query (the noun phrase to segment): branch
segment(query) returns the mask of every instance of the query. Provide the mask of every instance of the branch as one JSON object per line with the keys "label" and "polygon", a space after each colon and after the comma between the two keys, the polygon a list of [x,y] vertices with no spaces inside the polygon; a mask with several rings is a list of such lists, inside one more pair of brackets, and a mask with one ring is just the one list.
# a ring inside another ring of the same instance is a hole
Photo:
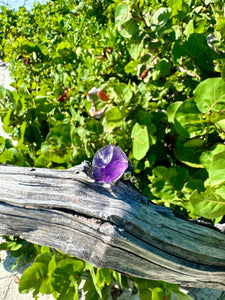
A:
{"label": "branch", "polygon": [[67,170],[43,169],[35,169],[0,165],[1,185],[0,190],[0,235],[16,235],[31,242],[52,247],[89,262],[100,268],[110,268],[128,275],[157,280],[161,280],[185,286],[189,286],[197,288],[206,287],[225,289],[225,235],[216,230],[175,217],[168,209],[160,208],[146,202],[146,198],[133,188],[119,181],[116,185],[97,184],[89,175],[91,170],[86,162],[80,165]]}

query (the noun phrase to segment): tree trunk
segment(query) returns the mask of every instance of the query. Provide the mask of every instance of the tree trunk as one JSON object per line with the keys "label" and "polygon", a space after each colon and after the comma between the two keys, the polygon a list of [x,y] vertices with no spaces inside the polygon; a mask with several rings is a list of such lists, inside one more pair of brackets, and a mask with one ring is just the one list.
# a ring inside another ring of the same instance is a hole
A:
{"label": "tree trunk", "polygon": [[114,185],[96,183],[90,176],[90,167],[86,161],[80,165],[67,170],[45,169],[35,169],[20,167],[0,165],[1,184],[0,189],[0,235],[16,235],[31,242],[52,247],[89,262],[100,268],[110,268],[129,275],[139,277],[176,283],[182,286],[199,288],[206,287],[225,290],[225,235],[217,230],[175,217],[169,209],[157,206],[147,202],[146,198],[132,187],[120,181]]}

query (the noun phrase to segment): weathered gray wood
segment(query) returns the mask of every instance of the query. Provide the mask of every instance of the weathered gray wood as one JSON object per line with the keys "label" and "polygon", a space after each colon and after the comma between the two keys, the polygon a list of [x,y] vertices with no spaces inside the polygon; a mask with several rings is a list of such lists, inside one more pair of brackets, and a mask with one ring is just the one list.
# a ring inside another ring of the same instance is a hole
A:
{"label": "weathered gray wood", "polygon": [[0,165],[1,182],[0,189],[0,235],[17,235],[31,242],[53,247],[103,268],[107,267],[129,275],[170,282],[184,286],[217,288],[225,290],[225,234],[212,229],[177,218],[166,209],[160,210],[157,206],[147,203],[145,197],[132,188],[120,181],[115,185],[104,185],[95,183],[90,177],[88,165],[84,164],[67,170],[35,169]]}

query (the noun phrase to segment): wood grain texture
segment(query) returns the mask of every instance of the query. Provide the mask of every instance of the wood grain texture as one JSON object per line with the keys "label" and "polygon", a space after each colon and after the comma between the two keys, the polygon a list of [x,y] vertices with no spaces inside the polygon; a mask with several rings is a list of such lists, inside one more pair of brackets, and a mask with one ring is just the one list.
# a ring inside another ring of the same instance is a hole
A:
{"label": "wood grain texture", "polygon": [[175,217],[167,208],[160,208],[152,204],[148,204],[145,197],[135,190],[122,182],[118,182],[116,185],[98,184],[89,176],[90,172],[89,165],[85,163],[67,170],[37,169],[0,165],[1,184],[0,189],[0,235],[17,235],[31,242],[52,247],[89,262],[100,268],[110,268],[129,275],[174,283],[184,286],[197,288],[208,287],[225,290],[225,234],[209,228]]}

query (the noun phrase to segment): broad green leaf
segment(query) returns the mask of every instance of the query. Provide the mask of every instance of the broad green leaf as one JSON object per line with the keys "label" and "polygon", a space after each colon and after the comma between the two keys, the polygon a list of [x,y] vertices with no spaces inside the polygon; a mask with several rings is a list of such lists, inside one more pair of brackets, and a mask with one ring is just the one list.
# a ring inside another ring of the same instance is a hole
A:
{"label": "broad green leaf", "polygon": [[[86,126],[87,126],[87,130],[96,134],[101,134],[103,131],[103,127],[100,122],[99,123],[96,119],[92,118],[91,120],[87,121]],[[73,140],[73,136],[72,134],[72,138]],[[77,144],[76,142],[75,144]]]}
{"label": "broad green leaf", "polygon": [[86,269],[88,269],[90,273],[92,280],[93,283],[96,291],[101,298],[102,298],[102,292],[101,288],[97,285],[97,282],[95,270],[94,266],[87,262],[84,264],[86,265]]}
{"label": "broad green leaf", "polygon": [[128,45],[127,44],[127,49],[129,53],[133,60],[137,60],[135,59],[139,58],[141,52],[143,48],[143,44],[142,39],[133,37],[132,40],[131,39]]}
{"label": "broad green leaf", "polygon": [[82,278],[81,276],[83,273],[84,268],[84,264],[82,261],[70,258],[66,258],[66,259],[61,260],[55,270],[51,273],[50,278],[51,284],[53,287],[60,295],[58,299],[63,300],[71,300],[75,293],[76,295],[77,290]]}
{"label": "broad green leaf", "polygon": [[67,258],[63,260],[58,264],[58,267],[64,269],[72,274],[77,276],[77,274],[79,279],[79,275],[82,274],[82,273],[84,269],[84,263],[80,260],[75,259],[71,258]]}
{"label": "broad green leaf", "polygon": [[[172,53],[172,57],[175,63],[179,64],[180,63],[180,59],[187,58],[191,59],[194,65],[196,65],[201,68],[202,71],[205,72],[205,76],[208,72],[208,78],[212,73],[210,72],[214,71],[214,64],[213,60],[217,58],[218,58],[218,54],[210,48],[208,44],[204,35],[196,33],[192,33],[194,34],[191,34],[188,40],[184,42],[180,40],[176,40],[176,41],[173,46]],[[201,58],[205,57],[208,59],[203,59]],[[176,2],[176,0],[172,1]]]}
{"label": "broad green leaf", "polygon": [[220,110],[224,111],[225,101],[225,82],[221,79],[223,78],[209,78],[204,81],[198,85],[195,91],[194,96],[195,101],[198,108],[202,113],[219,112]]}
{"label": "broad green leaf", "polygon": [[149,144],[149,135],[148,131],[147,126],[143,125],[138,124],[140,123],[135,123],[135,124],[132,129],[131,133],[131,137],[133,140],[133,154],[135,159],[140,160],[145,157],[146,154],[149,149],[150,145]]}
{"label": "broad green leaf", "polygon": [[193,300],[193,298],[188,295],[183,293],[184,292],[181,292],[179,288],[176,284],[166,283],[168,282],[163,282],[163,287],[169,291],[175,294],[177,299],[178,300]]}
{"label": "broad green leaf", "polygon": [[91,275],[91,273],[90,272],[86,279],[83,287],[83,290],[85,294],[85,300],[99,300],[99,295],[97,291],[96,290],[96,286],[98,285],[94,284],[93,279]]}
{"label": "broad green leaf", "polygon": [[28,122],[24,121],[21,126],[20,129],[20,139],[18,143],[18,147],[24,143],[24,137],[27,125],[27,123]]}
{"label": "broad green leaf", "polygon": [[5,145],[5,141],[4,137],[0,136],[0,147],[4,146]]}
{"label": "broad green leaf", "polygon": [[168,108],[166,113],[168,117],[168,121],[172,123],[174,123],[174,119],[177,111],[182,104],[184,102],[179,101],[181,102],[175,102],[171,103],[169,107]]}
{"label": "broad green leaf", "polygon": [[123,83],[118,83],[120,84],[115,84],[113,87],[113,89],[116,94],[115,100],[114,101],[118,104],[122,103],[121,104],[125,102],[125,103],[129,103],[132,97],[132,92],[130,88],[127,84]]}
{"label": "broad green leaf", "polygon": [[152,298],[150,299],[155,300],[160,300],[166,298],[168,299],[167,294],[166,296],[165,290],[161,289],[163,288],[157,287],[155,288],[153,288],[152,291]]}
{"label": "broad green leaf", "polygon": [[156,67],[160,72],[160,76],[164,77],[168,75],[169,75],[171,67],[171,66],[170,62],[166,59],[164,59],[160,60],[156,65]]}
{"label": "broad green leaf", "polygon": [[167,168],[163,166],[159,166],[154,169],[153,168],[152,176],[150,177],[152,184],[152,188],[151,190],[153,194],[154,195],[164,201],[173,203],[173,202],[178,200],[179,198],[178,194],[177,192],[182,190],[183,186],[187,179],[188,173],[188,172],[185,168],[177,167],[178,168],[173,167]]}
{"label": "broad green leaf", "polygon": [[144,0],[140,0],[139,3],[139,7],[141,8],[144,4],[145,1]]}
{"label": "broad green leaf", "polygon": [[5,149],[1,154],[0,152],[0,163],[5,164],[10,163],[8,162],[13,162],[14,158],[17,153],[17,150],[13,148],[9,149]]}
{"label": "broad green leaf", "polygon": [[125,23],[121,24],[121,29],[120,27],[119,31],[121,35],[122,36],[126,38],[129,38],[133,36],[138,32],[139,28],[137,21],[133,19],[126,21]]}
{"label": "broad green leaf", "polygon": [[174,16],[178,14],[178,12],[182,10],[182,5],[183,7],[184,0],[167,0],[167,3],[169,7],[170,7],[172,12],[171,15]]}
{"label": "broad green leaf", "polygon": [[0,97],[1,101],[3,98],[4,100],[7,94],[7,89],[1,85],[0,86]]}
{"label": "broad green leaf", "polygon": [[225,150],[225,145],[218,143],[214,149],[212,150],[205,151],[201,153],[200,160],[201,164],[205,167],[208,172],[209,172],[210,167],[213,159],[213,156],[217,154],[217,153],[224,152]]}
{"label": "broad green leaf", "polygon": [[216,194],[222,197],[223,198],[225,198],[225,184],[223,183],[218,187],[216,189]]}
{"label": "broad green leaf", "polygon": [[137,74],[137,70],[139,69],[137,69],[139,64],[139,60],[137,59],[138,60],[133,60],[128,63],[125,67],[125,72],[129,74],[130,72],[132,75],[136,75]]}
{"label": "broad green leaf", "polygon": [[105,113],[105,119],[107,123],[107,124],[112,125],[117,125],[123,118],[123,117],[119,109],[117,108],[119,107],[110,107],[112,108],[108,109],[107,110]]}
{"label": "broad green leaf", "polygon": [[151,286],[147,280],[139,278],[135,280],[135,285],[138,291],[138,294],[141,300],[153,299],[152,298],[152,291]]}
{"label": "broad green leaf", "polygon": [[221,130],[224,132],[225,132],[225,119],[221,120],[217,122],[216,123],[216,124],[220,129]]}
{"label": "broad green leaf", "polygon": [[11,116],[13,112],[10,108],[7,112],[7,113],[4,118],[3,122],[4,126],[4,130],[6,133],[10,133],[11,131],[10,125],[11,121]]}
{"label": "broad green leaf", "polygon": [[96,274],[96,284],[97,282],[98,286],[103,287],[105,284],[108,285],[111,283],[111,271],[112,270],[108,269],[103,268],[103,269],[98,268]]}
{"label": "broad green leaf", "polygon": [[186,164],[189,166],[196,168],[203,168],[203,167],[200,161],[200,157],[205,147],[204,148],[205,141],[202,139],[196,138],[194,139],[189,140],[186,142],[177,142],[175,150],[175,154],[177,158],[177,159]]}
{"label": "broad green leaf", "polygon": [[121,273],[117,272],[113,270],[112,269],[112,274],[114,279],[118,282],[121,288],[123,288],[122,276]]}
{"label": "broad green leaf", "polygon": [[153,31],[156,31],[160,29],[166,25],[169,20],[170,16],[170,11],[169,9],[164,7],[160,7],[154,14],[151,19],[151,22],[153,27]]}
{"label": "broad green leaf", "polygon": [[66,49],[70,50],[72,47],[72,46],[68,41],[64,41],[60,43],[59,43],[56,49],[56,53],[57,52],[61,53],[60,54],[65,52],[61,51]]}
{"label": "broad green leaf", "polygon": [[131,17],[129,5],[124,3],[124,4],[119,5],[116,9],[115,14],[115,20],[116,24],[118,24],[119,25],[124,23],[128,21]]}
{"label": "broad green leaf", "polygon": [[181,135],[185,137],[193,138],[200,135],[204,134],[206,130],[206,126],[200,116],[200,113],[197,107],[193,98],[190,98],[177,107],[175,105],[175,118],[174,116],[175,127],[176,131]]}
{"label": "broad green leaf", "polygon": [[209,168],[209,177],[212,185],[218,185],[222,183],[224,183],[225,185],[225,151],[217,153],[213,156],[212,161]]}
{"label": "broad green leaf", "polygon": [[217,18],[217,23],[215,29],[220,32],[223,37],[225,37],[225,20],[224,15],[222,15]]}
{"label": "broad green leaf", "polygon": [[20,279],[19,286],[19,292],[22,293],[27,293],[32,290],[37,294],[38,294],[40,290],[43,291],[50,291],[50,287],[48,285],[48,275],[47,277],[48,271],[47,267],[45,264],[36,262],[38,263],[35,263],[30,267],[26,270],[25,270]]}
{"label": "broad green leaf", "polygon": [[218,218],[219,217],[225,215],[225,198],[223,198],[215,193],[215,188],[209,187],[205,191],[200,193],[196,190],[191,194],[190,201],[192,206],[196,212],[196,213],[205,218],[212,219]]}
{"label": "broad green leaf", "polygon": [[47,160],[56,162],[57,163],[62,163],[69,162],[71,159],[72,152],[71,143],[71,124],[63,124],[61,123],[52,128],[49,133],[46,139],[46,142],[42,143],[41,149]]}
{"label": "broad green leaf", "polygon": [[[36,262],[45,264],[47,267],[49,263],[52,258],[53,254],[54,253],[52,253],[48,251],[49,252],[44,252],[42,253],[38,256],[37,257],[35,260],[35,264]],[[41,252],[43,248],[42,249],[43,245],[41,248]],[[47,247],[48,249],[50,248],[48,247]]]}

